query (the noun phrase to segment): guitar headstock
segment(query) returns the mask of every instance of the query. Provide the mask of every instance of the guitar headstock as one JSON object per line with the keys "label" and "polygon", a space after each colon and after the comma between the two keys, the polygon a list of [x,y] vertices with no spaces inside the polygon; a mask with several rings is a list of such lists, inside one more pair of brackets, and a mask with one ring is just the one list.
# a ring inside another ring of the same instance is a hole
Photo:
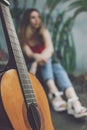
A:
{"label": "guitar headstock", "polygon": [[8,6],[11,4],[7,1],[9,0],[0,0],[0,2]]}

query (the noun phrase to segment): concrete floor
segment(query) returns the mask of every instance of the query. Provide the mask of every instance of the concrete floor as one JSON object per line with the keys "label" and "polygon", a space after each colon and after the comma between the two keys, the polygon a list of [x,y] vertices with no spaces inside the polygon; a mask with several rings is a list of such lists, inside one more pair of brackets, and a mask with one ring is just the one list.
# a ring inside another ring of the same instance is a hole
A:
{"label": "concrete floor", "polygon": [[61,113],[57,113],[55,112],[51,109],[51,111],[53,123],[55,130],[87,130],[87,119],[76,119],[71,116],[67,115],[67,113],[65,112]]}

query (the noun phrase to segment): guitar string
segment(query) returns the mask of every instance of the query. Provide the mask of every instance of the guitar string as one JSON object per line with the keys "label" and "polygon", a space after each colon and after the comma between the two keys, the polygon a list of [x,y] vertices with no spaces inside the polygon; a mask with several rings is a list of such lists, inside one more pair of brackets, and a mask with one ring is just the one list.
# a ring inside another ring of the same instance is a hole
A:
{"label": "guitar string", "polygon": [[[8,20],[7,18],[4,20],[8,21],[5,23],[9,23],[7,25],[8,32],[10,35],[10,39],[12,46],[13,51],[15,56],[15,58],[17,65],[19,73],[20,79],[23,79],[21,80],[23,87],[24,92],[26,99],[26,101],[31,101],[35,103],[36,103],[36,101],[34,93],[32,87],[32,85],[28,76],[27,73],[25,65],[25,64],[23,59],[24,58],[19,56],[21,55],[22,56],[22,54],[20,47],[18,43],[18,40],[16,35],[15,30],[13,26],[13,23],[9,21],[12,21],[11,18],[10,16],[9,18],[10,14],[9,16],[9,11],[7,11],[8,7],[5,11],[5,9],[3,6],[4,10],[3,8],[4,12],[3,10],[4,14],[4,16],[6,11],[6,15],[7,17],[8,15]],[[26,97],[25,91],[26,91],[24,82],[26,82],[26,85],[28,93],[26,94],[30,96],[28,97]],[[21,74],[19,67],[20,69],[20,64],[21,66],[22,64],[21,69],[23,69],[24,73],[22,72]],[[23,76],[26,75],[26,79],[22,78],[23,77],[20,75],[25,74]],[[20,62],[18,62],[19,60],[18,61],[17,56],[21,58],[20,59]],[[15,43],[16,46],[15,47],[13,43]],[[28,88],[28,86],[30,88],[28,92]],[[29,104],[32,102],[27,102]],[[16,39],[15,41],[13,40]],[[31,95],[31,99],[30,97]]]}

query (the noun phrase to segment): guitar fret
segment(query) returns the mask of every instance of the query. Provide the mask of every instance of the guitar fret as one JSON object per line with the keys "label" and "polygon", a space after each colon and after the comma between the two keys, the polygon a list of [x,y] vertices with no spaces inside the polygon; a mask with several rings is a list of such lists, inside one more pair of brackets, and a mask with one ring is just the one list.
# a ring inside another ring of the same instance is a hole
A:
{"label": "guitar fret", "polygon": [[22,60],[20,61],[25,62],[24,60],[25,59],[17,55],[15,55],[15,58],[18,60]]}
{"label": "guitar fret", "polygon": [[19,46],[17,47],[21,49],[19,44],[19,40],[17,39],[12,39],[12,43],[10,44],[13,44],[17,46]]}
{"label": "guitar fret", "polygon": [[22,65],[22,63],[17,61],[16,64],[17,62],[17,67],[22,66],[20,67],[24,67],[24,62]]}
{"label": "guitar fret", "polygon": [[33,97],[31,98],[27,98],[27,102],[28,101],[32,99],[36,99]]}
{"label": "guitar fret", "polygon": [[[29,85],[29,81],[27,84],[26,81],[22,81],[23,86],[30,85],[32,84],[30,83]],[[25,83],[24,84],[24,82],[25,82]]]}
{"label": "guitar fret", "polygon": [[29,94],[30,96],[34,96],[33,91],[34,90],[24,89],[24,92]]}
{"label": "guitar fret", "polygon": [[31,99],[26,99],[26,102],[29,103],[36,103],[35,98],[29,98]]}
{"label": "guitar fret", "polygon": [[11,20],[11,21],[7,18],[4,19],[7,20],[6,24],[8,28],[10,28],[14,33],[15,31],[15,29],[12,22],[11,23],[12,19]]}
{"label": "guitar fret", "polygon": [[33,97],[31,98],[26,98],[27,103],[31,102],[35,102],[35,98]]}
{"label": "guitar fret", "polygon": [[9,31],[8,29],[9,32],[14,32],[15,34],[16,35],[17,35],[14,29],[12,28],[11,27],[11,26],[8,27]]}
{"label": "guitar fret", "polygon": [[[30,99],[31,98],[35,98],[34,94],[30,92],[28,92],[28,95],[25,95],[26,99],[29,98]],[[26,93],[26,92],[25,91],[25,93]]]}
{"label": "guitar fret", "polygon": [[25,91],[28,90],[32,91],[33,89],[28,86],[27,88],[24,88]]}
{"label": "guitar fret", "polygon": [[27,78],[23,80],[22,81],[23,85],[31,85],[31,83],[29,77],[26,76]]}
{"label": "guitar fret", "polygon": [[29,91],[30,89],[32,91],[33,90],[31,86],[30,88],[31,84],[32,83],[25,85],[24,86],[25,91],[27,87]]}
{"label": "guitar fret", "polygon": [[20,79],[25,79],[26,77],[19,76],[22,78]]}
{"label": "guitar fret", "polygon": [[[20,75],[27,75],[26,76],[28,79],[28,71],[27,74],[25,73],[25,69],[22,73],[20,70]],[[23,66],[23,65],[24,64],[20,65]]]}
{"label": "guitar fret", "polygon": [[18,61],[20,60],[23,64],[25,62],[23,58],[16,56],[15,56]]}
{"label": "guitar fret", "polygon": [[19,42],[17,38],[12,37],[10,38],[11,42],[11,45],[18,46],[16,47],[20,48],[21,51],[20,45],[19,47]]}
{"label": "guitar fret", "polygon": [[[29,92],[28,91],[28,95],[25,95],[26,99],[29,98],[29,99],[33,98],[34,100],[35,97],[33,93]],[[25,91],[25,93],[26,93],[26,92]]]}
{"label": "guitar fret", "polygon": [[[19,73],[20,71],[21,73],[20,69],[26,70],[25,71],[27,74],[27,70],[25,66],[23,65],[25,64],[21,64],[19,62],[17,65]],[[20,68],[19,66],[20,64]]]}
{"label": "guitar fret", "polygon": [[15,56],[15,58],[19,58],[24,59],[22,56],[24,55],[20,55],[16,53]]}
{"label": "guitar fret", "polygon": [[21,51],[21,49],[17,43],[17,46],[15,42],[12,42],[12,47],[15,48],[16,48]]}
{"label": "guitar fret", "polygon": [[11,46],[13,42],[17,43],[15,44],[18,45],[18,41],[17,41],[16,37],[15,37],[12,35],[10,35],[10,40],[12,43],[11,42]]}
{"label": "guitar fret", "polygon": [[[25,62],[23,58],[21,57],[19,56],[21,55],[16,54],[15,57],[16,62],[18,63],[25,64]],[[15,55],[16,52],[17,51],[13,51]]]}
{"label": "guitar fret", "polygon": [[14,26],[12,26],[9,24],[7,24],[8,32],[11,37],[11,35],[15,36],[16,40],[17,39],[17,35],[13,27]]}
{"label": "guitar fret", "polygon": [[35,97],[33,93],[30,92],[32,91],[28,91],[28,93],[27,91],[28,95],[29,96],[25,95],[26,91],[24,91],[24,92],[25,97],[28,98],[26,97],[30,98],[28,97],[32,98],[30,97]]}
{"label": "guitar fret", "polygon": [[25,68],[21,67],[23,68],[19,67],[18,69],[20,73],[25,71]]}
{"label": "guitar fret", "polygon": [[22,66],[24,65],[19,62],[17,62],[17,68],[19,66],[24,67]]}
{"label": "guitar fret", "polygon": [[23,72],[26,70],[26,72],[28,72],[25,66],[21,65],[23,66],[19,66],[19,69],[25,70]]}
{"label": "guitar fret", "polygon": [[27,75],[21,75],[20,73],[20,77],[22,81],[22,82],[24,86],[26,82],[27,85],[30,85],[29,81],[29,77],[28,79]]}
{"label": "guitar fret", "polygon": [[17,37],[15,37],[12,35],[10,35],[11,46],[15,41],[15,45],[19,46],[18,42],[16,38]]}
{"label": "guitar fret", "polygon": [[15,58],[17,63],[25,64],[24,63],[24,62],[21,58],[20,62],[17,58]]}
{"label": "guitar fret", "polygon": [[28,106],[28,108],[30,104],[33,103],[37,105],[36,101],[31,102],[27,102]]}
{"label": "guitar fret", "polygon": [[[15,32],[15,30],[12,20],[11,16],[9,12],[9,9],[3,6],[2,8],[3,8],[2,12],[3,11],[5,21],[8,21],[6,22],[7,28],[9,26],[13,33],[14,32]],[[5,16],[6,16],[6,17],[5,18]],[[7,18],[7,16],[8,16],[8,17]],[[9,32],[9,29],[8,30]],[[15,34],[16,34],[17,33],[15,33]]]}
{"label": "guitar fret", "polygon": [[[9,17],[7,17],[6,13],[4,16],[6,22],[6,26],[13,30],[14,30],[15,33],[15,29],[13,25],[12,19],[9,19]],[[6,17],[5,18],[5,16],[6,16]]]}
{"label": "guitar fret", "polygon": [[[34,93],[28,90],[28,91],[25,92],[25,93],[26,99],[28,95],[28,97],[29,98],[33,97],[34,99]],[[27,96],[26,93],[28,94]]]}
{"label": "guitar fret", "polygon": [[[12,46],[13,49],[21,52],[21,47],[20,49],[18,44],[16,47],[17,42],[13,42],[15,43],[12,42]],[[20,57],[23,58],[23,55]],[[13,40],[12,38],[11,40]],[[18,53],[18,52],[17,51],[17,53]]]}
{"label": "guitar fret", "polygon": [[[14,26],[12,26],[15,30],[14,25],[12,19],[11,15],[7,14],[5,14],[6,17],[5,17],[7,21],[7,23],[11,24],[12,25]],[[8,16],[9,17],[7,17],[7,16]]]}
{"label": "guitar fret", "polygon": [[8,27],[8,31],[9,35],[12,35],[16,37],[17,38],[16,32],[12,29],[10,25]]}
{"label": "guitar fret", "polygon": [[29,93],[25,93],[26,98],[28,95],[29,97]]}
{"label": "guitar fret", "polygon": [[31,84],[24,84],[23,87],[24,90],[27,91],[32,91],[33,93],[33,90],[31,86]]}
{"label": "guitar fret", "polygon": [[16,39],[18,37],[15,36],[11,33],[10,35],[9,33],[10,39],[13,38],[11,39]]}
{"label": "guitar fret", "polygon": [[9,12],[9,8],[8,7],[4,7],[3,5],[3,12],[6,17],[3,17],[7,19],[5,20],[8,20],[10,24],[12,24],[14,28],[14,24],[13,23],[11,14]]}
{"label": "guitar fret", "polygon": [[28,78],[29,78],[28,75],[25,74],[26,68],[25,70],[25,68],[23,69],[24,68],[19,68],[19,71],[20,75],[24,73],[26,76]]}
{"label": "guitar fret", "polygon": [[29,88],[29,89],[24,87],[24,89],[26,92],[27,94],[29,90],[33,95],[33,89],[28,86]]}
{"label": "guitar fret", "polygon": [[[12,24],[10,23],[6,23],[6,25],[11,31],[12,29],[12,33],[15,32],[15,29],[14,29]],[[10,33],[10,31],[8,30],[9,35]]]}
{"label": "guitar fret", "polygon": [[[14,34],[17,38],[17,35],[15,31],[16,31],[15,28],[12,27],[14,26],[9,23],[8,23],[6,24],[8,28],[8,33],[10,34]],[[12,31],[12,32],[11,33],[11,31]]]}
{"label": "guitar fret", "polygon": [[25,82],[29,80],[26,75],[24,75],[20,76],[20,77],[23,83],[24,79],[25,81]]}
{"label": "guitar fret", "polygon": [[34,94],[31,98],[31,95],[26,95],[28,96],[25,96],[27,100],[28,101],[32,99],[33,101],[35,99]]}
{"label": "guitar fret", "polygon": [[[18,68],[18,71],[20,74],[21,77],[21,73],[25,73],[26,71],[27,76],[26,76],[29,80],[29,77],[27,73],[28,73],[26,69],[27,68],[23,68],[22,66],[22,68]],[[20,70],[22,69],[22,71]]]}
{"label": "guitar fret", "polygon": [[27,88],[28,86],[28,89],[31,84],[29,81],[29,77],[27,80],[25,79],[22,80],[22,82],[25,88],[26,87]]}
{"label": "guitar fret", "polygon": [[[29,91],[33,92],[33,90],[28,84],[26,88],[24,85],[24,89],[25,91]],[[31,84],[30,83],[30,85],[31,85]]]}
{"label": "guitar fret", "polygon": [[[27,74],[24,72],[22,72],[24,73],[20,72],[21,76],[22,74],[25,75]],[[19,61],[19,63],[20,63],[20,62]]]}
{"label": "guitar fret", "polygon": [[28,93],[28,96],[33,97],[34,97],[34,93],[28,90],[28,91],[24,93]]}
{"label": "guitar fret", "polygon": [[4,14],[6,14],[7,16],[11,15],[9,13],[9,8],[6,6],[2,5],[3,10]]}
{"label": "guitar fret", "polygon": [[24,74],[20,74],[22,73],[18,70],[20,78],[21,78],[23,85],[25,84],[29,84],[30,86],[29,82],[29,78],[28,75]]}
{"label": "guitar fret", "polygon": [[[18,52],[21,53],[21,50],[20,50],[16,47],[17,48],[13,47],[14,52],[20,51]],[[16,54],[16,56],[17,56],[17,55]],[[23,58],[22,57],[22,59],[23,59]]]}
{"label": "guitar fret", "polygon": [[22,51],[17,48],[13,48],[14,52],[18,53],[17,52],[17,50],[20,54],[21,52]]}
{"label": "guitar fret", "polygon": [[[5,13],[7,15],[9,16],[9,20],[7,19],[8,17],[7,18],[5,17],[6,19],[5,19],[7,22],[6,23],[9,23],[9,27],[7,26],[8,29],[8,32],[10,32],[11,35],[9,36],[13,37],[17,39],[17,35],[14,27],[13,22],[11,22],[13,20],[11,19],[11,15],[9,14],[9,9],[7,14],[7,10],[6,11],[4,9]],[[16,37],[14,37],[14,34]],[[10,32],[11,30],[12,32]],[[13,36],[12,35],[13,34]],[[8,9],[8,8],[7,8]],[[8,21],[7,20],[8,20]]]}
{"label": "guitar fret", "polygon": [[23,80],[24,80],[28,77],[26,75],[22,75],[19,77]]}

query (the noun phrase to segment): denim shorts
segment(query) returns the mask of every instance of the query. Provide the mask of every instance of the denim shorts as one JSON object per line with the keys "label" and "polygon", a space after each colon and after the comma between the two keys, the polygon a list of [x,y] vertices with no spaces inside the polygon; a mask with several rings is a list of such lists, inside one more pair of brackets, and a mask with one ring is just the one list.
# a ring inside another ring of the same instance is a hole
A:
{"label": "denim shorts", "polygon": [[41,68],[41,72],[43,80],[46,80],[44,81],[51,79],[55,80],[56,83],[60,90],[63,91],[69,87],[72,87],[73,86],[68,76],[68,75],[60,63],[52,63],[51,60],[52,59],[50,59],[47,64],[43,65]]}

